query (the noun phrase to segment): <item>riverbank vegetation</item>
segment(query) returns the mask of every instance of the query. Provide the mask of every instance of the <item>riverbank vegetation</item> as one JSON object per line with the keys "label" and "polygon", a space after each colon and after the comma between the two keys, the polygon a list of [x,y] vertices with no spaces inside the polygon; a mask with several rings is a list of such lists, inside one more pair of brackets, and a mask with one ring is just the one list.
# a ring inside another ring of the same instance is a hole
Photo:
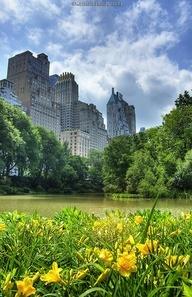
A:
{"label": "riverbank vegetation", "polygon": [[91,151],[88,158],[82,158],[78,156],[72,156],[66,144],[61,144],[54,134],[40,127],[33,126],[29,118],[25,113],[0,99],[0,194],[9,194],[33,192],[62,193],[83,192],[101,192],[117,194],[115,198],[135,197],[153,198],[158,197],[165,198],[192,198],[192,98],[187,91],[175,101],[175,108],[164,116],[162,125],[131,136],[121,136],[113,138],[103,152]]}
{"label": "riverbank vegetation", "polygon": [[33,126],[28,116],[18,108],[10,105],[0,98],[0,194],[12,194],[27,193],[31,191],[41,192],[56,193],[85,192],[101,192],[103,188],[103,183],[101,175],[103,161],[101,152],[91,151],[89,157],[85,159],[78,156],[72,156],[66,144],[62,145],[53,133],[42,128]]}
{"label": "riverbank vegetation", "polygon": [[192,98],[187,91],[184,95],[180,95],[176,102],[175,108],[168,114],[164,116],[162,126],[149,129],[130,137],[122,136],[112,139],[109,144],[104,153],[104,165],[103,172],[105,188],[105,192],[118,193],[127,193],[128,197],[130,194],[152,198],[157,196],[162,197],[179,197],[188,198],[192,196]]}
{"label": "riverbank vegetation", "polygon": [[154,211],[153,213],[147,210],[133,214],[125,214],[118,211],[106,213],[106,217],[100,218],[82,212],[77,209],[65,209],[55,215],[52,219],[39,216],[38,214],[31,215],[15,213],[0,213],[0,295],[8,297],[47,296],[83,297],[87,296],[124,297],[183,296],[189,297],[192,293],[192,260],[191,256],[192,236],[192,213],[186,213],[176,217],[167,212]]}

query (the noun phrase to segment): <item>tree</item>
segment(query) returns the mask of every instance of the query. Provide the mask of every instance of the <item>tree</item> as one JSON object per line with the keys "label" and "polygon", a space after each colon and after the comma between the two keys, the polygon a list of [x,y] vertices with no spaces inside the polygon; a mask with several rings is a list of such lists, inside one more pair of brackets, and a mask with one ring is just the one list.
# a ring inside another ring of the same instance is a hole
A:
{"label": "tree", "polygon": [[150,168],[150,172],[151,172],[155,171],[155,167],[156,165],[154,160],[151,156],[149,152],[146,150],[139,150],[141,151],[136,151],[133,155],[132,159],[132,163],[131,165],[128,169],[126,174],[127,190],[130,193],[139,193],[139,186],[141,182],[142,182]]}
{"label": "tree", "polygon": [[184,91],[184,92],[183,96],[182,94],[178,95],[180,96],[176,99],[175,104],[178,109],[179,107],[192,105],[192,96],[190,96],[188,91]]}
{"label": "tree", "polygon": [[62,170],[63,165],[64,167],[63,161],[64,153],[63,149],[64,149],[53,133],[41,127],[37,127],[37,129],[40,139],[41,146],[40,147],[40,156],[39,163],[37,169],[37,176],[42,176],[46,179],[47,179],[52,176],[59,178],[61,174]]}
{"label": "tree", "polygon": [[91,150],[88,157],[87,161],[88,169],[88,178],[92,191],[101,192],[103,191],[103,177],[102,173],[103,169],[103,152],[96,150]]}
{"label": "tree", "polygon": [[108,146],[105,148],[104,153],[104,162],[103,171],[105,190],[108,192],[124,192],[126,189],[126,183],[125,179],[127,170],[131,164],[131,160],[132,148],[133,141],[131,136],[120,136],[112,139]]}
{"label": "tree", "polygon": [[0,114],[0,128],[1,126],[0,133],[0,150],[1,170],[1,175],[6,176],[8,176],[13,168],[16,166],[17,155],[21,146],[22,146],[24,142],[23,141],[20,135],[20,133],[18,129],[14,127],[12,123],[7,119],[5,114],[3,114],[1,109]]}
{"label": "tree", "polygon": [[178,163],[177,170],[174,177],[173,182],[174,186],[179,189],[184,190],[192,190],[192,150],[189,150],[186,154],[183,162],[182,160],[178,161]]}
{"label": "tree", "polygon": [[180,158],[183,159],[186,153],[192,146],[192,106],[182,106],[182,107],[175,109],[174,109],[168,114],[164,117],[164,121],[163,124],[165,131],[165,132],[171,140],[170,146],[169,150],[176,152],[175,153],[176,158]]}

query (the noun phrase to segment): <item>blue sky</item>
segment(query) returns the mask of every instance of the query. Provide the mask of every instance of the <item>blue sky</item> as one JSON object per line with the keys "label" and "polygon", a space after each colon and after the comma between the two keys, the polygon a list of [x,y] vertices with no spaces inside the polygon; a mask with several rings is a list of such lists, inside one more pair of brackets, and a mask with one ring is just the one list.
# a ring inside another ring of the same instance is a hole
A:
{"label": "blue sky", "polygon": [[[84,101],[96,104],[99,110],[106,116],[106,103],[110,96],[112,86],[123,94],[125,99],[136,107],[137,124],[138,128],[142,126],[149,127],[157,125],[161,123],[163,115],[171,109],[178,94],[186,89],[191,90],[192,84],[192,0],[107,0],[109,4],[116,1],[121,2],[121,7],[105,6],[98,7],[92,6],[78,6],[72,5],[73,0],[0,0],[0,78],[5,78],[8,58],[22,51],[29,50],[35,54],[44,52],[48,55],[51,63],[50,72],[59,74],[65,71],[72,71],[76,76],[80,91],[79,98]],[[88,2],[88,0],[75,1],[78,2]],[[90,3],[97,0],[89,0]],[[102,0],[96,2],[107,2]]]}

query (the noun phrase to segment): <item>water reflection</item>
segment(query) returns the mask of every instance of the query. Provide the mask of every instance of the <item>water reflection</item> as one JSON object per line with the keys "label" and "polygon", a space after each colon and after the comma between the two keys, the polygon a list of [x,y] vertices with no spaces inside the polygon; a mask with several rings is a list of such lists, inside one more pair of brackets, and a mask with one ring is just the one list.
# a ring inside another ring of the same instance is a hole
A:
{"label": "water reflection", "polygon": [[[82,210],[99,215],[103,215],[107,210],[111,210],[119,208],[124,211],[132,211],[140,210],[153,207],[154,200],[140,199],[131,199],[127,201],[113,201],[103,196],[99,195],[67,195],[63,196],[49,195],[38,195],[16,196],[0,196],[0,211],[12,211],[16,210],[24,212],[31,213],[37,212],[45,216],[51,216],[66,207],[72,207],[76,206]],[[157,208],[164,210],[169,210],[176,214],[182,211],[189,211],[192,207],[192,200],[173,200],[168,199],[164,200],[160,200],[157,205]]]}

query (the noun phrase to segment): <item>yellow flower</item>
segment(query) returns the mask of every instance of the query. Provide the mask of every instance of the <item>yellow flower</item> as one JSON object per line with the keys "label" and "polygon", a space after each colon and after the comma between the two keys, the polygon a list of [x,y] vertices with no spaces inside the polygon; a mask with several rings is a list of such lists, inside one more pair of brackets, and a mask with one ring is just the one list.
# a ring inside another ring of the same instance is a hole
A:
{"label": "yellow flower", "polygon": [[94,231],[102,227],[103,223],[102,221],[96,220],[93,225],[93,229]]}
{"label": "yellow flower", "polygon": [[88,274],[89,270],[88,267],[87,269],[81,270],[73,277],[77,280],[81,280],[82,279]]}
{"label": "yellow flower", "polygon": [[143,222],[143,217],[139,215],[138,215],[134,217],[134,220],[135,224],[139,225],[140,224]]}
{"label": "yellow flower", "polygon": [[181,215],[184,219],[189,220],[190,220],[191,216],[191,213],[183,213],[182,211]]}
{"label": "yellow flower", "polygon": [[173,237],[178,235],[182,232],[180,231],[182,230],[178,229],[170,233],[171,238],[173,235]]}
{"label": "yellow flower", "polygon": [[184,267],[188,262],[190,258],[190,256],[188,255],[184,256],[184,255],[179,256],[177,255],[170,255],[166,257],[166,264],[170,266],[172,269],[175,266],[180,266]]}
{"label": "yellow flower", "polygon": [[101,282],[107,279],[108,275],[109,277],[110,269],[108,268],[104,270],[105,271],[101,273],[97,279],[94,285],[95,286]]}
{"label": "yellow flower", "polygon": [[136,246],[142,255],[145,256],[149,254],[150,253],[157,251],[158,245],[158,241],[154,240],[146,240],[145,244],[137,244],[137,246]]}
{"label": "yellow flower", "polygon": [[126,243],[132,245],[136,244],[135,243],[134,239],[132,235],[130,235],[127,240]]}
{"label": "yellow flower", "polygon": [[112,262],[113,258],[112,254],[109,250],[105,249],[100,249],[102,250],[98,251],[98,257],[103,261],[108,264],[110,264]]}
{"label": "yellow flower", "polygon": [[11,288],[12,290],[13,285],[14,285],[11,280],[12,276],[12,273],[8,273],[6,277],[4,282],[2,284],[2,288],[4,292],[5,290],[5,292],[10,290]]}
{"label": "yellow flower", "polygon": [[19,296],[26,297],[30,296],[34,294],[35,294],[36,290],[33,286],[33,280],[31,278],[27,277],[22,280],[23,281],[18,281],[16,282],[18,291],[17,292],[15,296],[16,297],[21,297]]}
{"label": "yellow flower", "polygon": [[116,229],[118,230],[116,231],[122,232],[124,227],[124,226],[122,222],[118,222],[120,223],[117,223]]}
{"label": "yellow flower", "polygon": [[150,225],[148,228],[147,234],[150,235],[152,235],[154,232],[154,227]]}
{"label": "yellow flower", "polygon": [[120,256],[117,259],[116,268],[122,276],[129,277],[131,273],[136,271],[137,270],[136,263],[136,256],[134,252],[130,252],[132,253],[124,253]]}
{"label": "yellow flower", "polygon": [[58,283],[62,281],[61,276],[60,278],[60,273],[62,270],[62,268],[58,268],[58,264],[55,262],[53,262],[52,267],[52,269],[46,274],[42,275],[40,279],[45,282],[47,283],[45,284],[54,283]]}
{"label": "yellow flower", "polygon": [[78,242],[80,244],[85,244],[89,239],[90,238],[85,236],[87,235],[83,235]]}
{"label": "yellow flower", "polygon": [[6,227],[6,225],[4,223],[0,223],[0,231],[4,231]]}

